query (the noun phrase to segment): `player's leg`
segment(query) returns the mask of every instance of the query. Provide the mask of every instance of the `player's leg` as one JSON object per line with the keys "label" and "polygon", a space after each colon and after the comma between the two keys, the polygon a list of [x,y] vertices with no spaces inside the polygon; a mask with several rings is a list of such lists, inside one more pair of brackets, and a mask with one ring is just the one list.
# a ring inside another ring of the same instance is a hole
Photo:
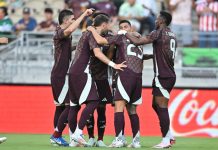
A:
{"label": "player's leg", "polygon": [[136,148],[140,148],[141,147],[140,142],[140,126],[139,119],[138,115],[136,111],[137,105],[129,104],[127,104],[127,109],[130,120],[132,130],[133,138],[132,142],[129,146],[128,144],[128,147]]}
{"label": "player's leg", "polygon": [[87,143],[91,146],[95,146],[96,142],[94,135],[94,125],[95,123],[94,118],[94,114],[91,114],[89,120],[87,122],[87,126],[86,124],[88,133],[89,136],[89,139]]}
{"label": "player's leg", "polygon": [[58,120],[61,114],[64,110],[65,109],[65,105],[56,105],[55,108],[55,112],[53,122],[54,126],[54,130],[57,126],[58,122]]}
{"label": "player's leg", "polygon": [[80,117],[78,124],[78,126],[77,126],[75,131],[72,136],[72,139],[77,142],[85,146],[89,146],[87,142],[84,139],[83,134],[83,130],[87,123],[87,120],[89,120],[90,116],[91,115],[93,114],[95,109],[96,109],[98,105],[98,101],[94,100],[92,101],[88,101],[87,105],[86,106],[83,110]]}

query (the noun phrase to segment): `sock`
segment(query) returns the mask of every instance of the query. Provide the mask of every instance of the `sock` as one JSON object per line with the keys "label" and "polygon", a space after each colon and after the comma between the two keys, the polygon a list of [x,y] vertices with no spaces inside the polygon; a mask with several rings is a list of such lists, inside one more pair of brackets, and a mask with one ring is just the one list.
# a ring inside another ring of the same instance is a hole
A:
{"label": "sock", "polygon": [[132,114],[130,115],[129,116],[131,124],[132,131],[133,135],[133,139],[139,131],[140,127],[138,114]]}
{"label": "sock", "polygon": [[160,122],[161,131],[162,135],[162,137],[165,137],[169,129],[170,121],[169,117],[168,108],[161,108],[157,106],[158,113],[158,117]]}
{"label": "sock", "polygon": [[54,124],[54,130],[57,126],[59,117],[64,110],[65,108],[65,106],[56,106],[54,117],[53,126]]}
{"label": "sock", "polygon": [[124,136],[125,132],[125,119],[123,123],[122,136]]}
{"label": "sock", "polygon": [[88,120],[89,120],[90,116],[91,115],[93,114],[95,109],[96,109],[98,105],[98,101],[90,101],[83,110],[78,124],[79,129],[83,130],[86,125]]}
{"label": "sock", "polygon": [[62,133],[64,129],[66,126],[69,112],[70,106],[66,106],[64,110],[59,117],[58,121],[57,126],[53,135],[53,136],[57,138],[58,137],[62,136]]}
{"label": "sock", "polygon": [[102,106],[97,108],[98,117],[97,121],[98,133],[98,141],[101,140],[103,141],[104,131],[105,133],[106,119],[106,115],[105,114],[106,110],[106,106]]}
{"label": "sock", "polygon": [[80,106],[76,105],[78,106],[70,106],[70,108],[68,116],[68,122],[71,133],[74,133],[77,126],[77,116],[79,109],[80,111]]}
{"label": "sock", "polygon": [[114,122],[116,137],[117,137],[121,135],[122,135],[123,130],[122,132],[124,125],[124,112],[115,112]]}
{"label": "sock", "polygon": [[89,137],[90,138],[94,138],[94,118],[93,113],[90,117],[89,121],[87,123],[87,129]]}

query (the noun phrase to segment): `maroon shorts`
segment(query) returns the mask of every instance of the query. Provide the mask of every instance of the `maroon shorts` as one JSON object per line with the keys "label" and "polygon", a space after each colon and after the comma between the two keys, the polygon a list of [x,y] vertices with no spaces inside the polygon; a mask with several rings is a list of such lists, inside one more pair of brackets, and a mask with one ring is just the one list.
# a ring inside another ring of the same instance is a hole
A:
{"label": "maroon shorts", "polygon": [[108,104],[112,103],[112,94],[109,83],[107,79],[103,80],[95,80],[95,81],[97,88],[100,100],[100,104]]}
{"label": "maroon shorts", "polygon": [[60,105],[69,104],[69,95],[68,80],[68,74],[65,78],[61,77],[51,77],[51,84],[53,96],[55,105]]}
{"label": "maroon shorts", "polygon": [[152,92],[153,96],[162,96],[168,99],[170,99],[170,93],[172,90],[175,84],[176,80],[176,78],[174,77],[169,78],[165,78],[155,77],[153,80],[153,90]]}
{"label": "maroon shorts", "polygon": [[126,100],[127,102],[128,103],[136,105],[138,105],[142,103],[142,99],[141,95],[142,91],[142,77],[128,76],[121,75],[123,76],[118,76],[117,83],[117,85],[114,98],[115,102],[117,100]]}
{"label": "maroon shorts", "polygon": [[70,74],[69,77],[69,83],[70,97],[71,105],[79,104],[80,105],[87,102],[87,101],[94,100],[99,100],[98,94],[97,92],[97,88],[90,74],[84,73],[82,74]]}

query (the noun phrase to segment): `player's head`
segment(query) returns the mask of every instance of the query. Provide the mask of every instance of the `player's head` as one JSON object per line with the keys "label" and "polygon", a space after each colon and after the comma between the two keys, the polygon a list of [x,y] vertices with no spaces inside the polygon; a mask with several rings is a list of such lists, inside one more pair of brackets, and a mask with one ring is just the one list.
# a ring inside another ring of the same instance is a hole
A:
{"label": "player's head", "polygon": [[94,19],[93,24],[93,26],[100,28],[102,32],[105,32],[103,31],[108,30],[109,18],[107,15],[103,14],[101,14],[97,15]]}
{"label": "player's head", "polygon": [[60,12],[58,17],[59,25],[65,24],[68,25],[74,22],[75,20],[73,13],[71,10],[63,9],[65,10],[63,10]]}
{"label": "player's head", "polygon": [[132,30],[131,25],[131,23],[127,20],[121,20],[119,23],[119,28],[120,30],[124,30],[128,32],[130,32]]}
{"label": "player's head", "polygon": [[172,15],[168,12],[164,11],[161,11],[155,22],[157,30],[160,26],[164,25],[166,26],[170,26],[168,25],[170,24],[172,19]]}

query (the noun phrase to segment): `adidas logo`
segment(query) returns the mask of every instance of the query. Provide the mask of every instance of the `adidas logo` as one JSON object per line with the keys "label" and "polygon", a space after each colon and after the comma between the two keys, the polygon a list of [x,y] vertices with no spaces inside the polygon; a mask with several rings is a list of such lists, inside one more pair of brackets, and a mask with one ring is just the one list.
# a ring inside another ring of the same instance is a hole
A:
{"label": "adidas logo", "polygon": [[107,102],[107,99],[105,98],[101,100],[104,102]]}

